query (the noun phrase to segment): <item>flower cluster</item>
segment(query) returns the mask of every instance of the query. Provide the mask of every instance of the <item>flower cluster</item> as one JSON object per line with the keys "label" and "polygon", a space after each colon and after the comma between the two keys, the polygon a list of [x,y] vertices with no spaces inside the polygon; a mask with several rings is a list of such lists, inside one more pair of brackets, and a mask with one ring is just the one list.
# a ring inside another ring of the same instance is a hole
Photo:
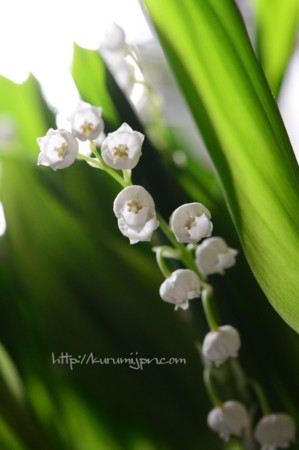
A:
{"label": "flower cluster", "polygon": [[[79,141],[90,141],[92,145],[103,131],[104,125],[102,118],[101,109],[84,102],[80,101],[76,109],[69,119],[71,132],[63,129],[54,130],[50,129],[45,136],[37,139],[40,150],[37,164],[48,166],[55,170],[65,168],[73,164],[77,157],[85,159],[91,166],[104,169],[123,170],[130,180],[130,172],[138,163],[142,153],[142,146],[144,139],[144,135],[138,131],[134,131],[127,123],[123,123],[115,132],[109,133],[102,143],[101,148],[101,155],[95,152],[96,158],[87,158],[79,154]],[[118,220],[118,225],[122,234],[129,238],[131,244],[143,241],[150,241],[153,233],[158,227],[159,223],[156,217],[154,201],[149,193],[142,186],[128,185],[119,193],[114,202],[113,210]]]}
{"label": "flower cluster", "polygon": [[[160,296],[165,302],[173,304],[176,310],[188,310],[189,301],[202,296],[202,304],[210,329],[204,338],[202,346],[202,353],[205,369],[220,370],[217,368],[232,358],[237,358],[241,343],[239,331],[230,325],[219,326],[215,318],[211,305],[213,290],[206,277],[216,274],[224,275],[225,271],[235,265],[237,250],[230,248],[222,237],[212,237],[213,226],[211,213],[203,204],[196,202],[181,205],[172,213],[168,225],[162,218],[158,219],[153,198],[143,186],[131,184],[131,172],[138,163],[142,154],[142,147],[145,137],[142,133],[133,130],[127,123],[123,123],[116,131],[109,133],[102,142],[99,153],[94,142],[103,132],[104,126],[101,109],[81,101],[76,110],[70,117],[70,130],[60,129],[50,129],[46,135],[37,139],[40,150],[37,164],[51,167],[55,170],[69,167],[77,158],[82,159],[92,166],[103,170],[115,178],[123,187],[114,200],[113,209],[121,233],[129,239],[130,244],[151,241],[154,231],[160,226],[173,246],[155,247],[157,262],[165,278],[160,287]],[[221,401],[211,386],[211,379],[205,379],[214,407],[207,416],[208,426],[226,441],[232,436],[242,437],[250,425],[246,408],[241,402],[235,400]],[[275,450],[280,447],[287,448],[295,437],[295,424],[291,417],[284,413],[272,414],[267,409],[255,428],[254,436],[264,450]],[[94,158],[79,154],[79,141],[89,141]],[[166,257],[179,260],[180,267],[170,273],[165,262]],[[115,41],[111,45],[116,48],[124,45],[124,37],[116,25]],[[121,177],[118,171],[123,171]]]}

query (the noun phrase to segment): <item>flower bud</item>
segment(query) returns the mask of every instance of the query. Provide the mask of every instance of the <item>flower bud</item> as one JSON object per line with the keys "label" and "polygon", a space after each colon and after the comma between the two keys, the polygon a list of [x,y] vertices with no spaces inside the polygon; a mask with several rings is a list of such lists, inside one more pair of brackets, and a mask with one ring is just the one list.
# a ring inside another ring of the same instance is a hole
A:
{"label": "flower bud", "polygon": [[70,132],[66,130],[60,129],[57,130],[49,129],[46,136],[37,138],[37,141],[40,148],[40,153],[38,157],[38,165],[50,166],[54,170],[58,169],[62,169],[70,166],[75,161],[78,151],[78,142],[74,136]]}
{"label": "flower bud", "polygon": [[209,361],[214,363],[218,366],[222,364],[229,358],[234,358],[238,356],[238,352],[240,348],[241,344],[240,337],[238,331],[233,327],[229,325],[225,325],[220,327],[215,331],[210,331],[205,337],[203,342],[202,351],[204,357]]}
{"label": "flower bud", "polygon": [[175,310],[178,310],[180,308],[184,310],[188,309],[189,305],[189,300],[193,299],[200,296],[200,282],[199,278],[196,273],[188,269],[178,269],[172,273],[170,277],[165,280],[160,287],[160,295],[163,300],[167,302],[175,304]]}
{"label": "flower bud", "polygon": [[91,140],[95,140],[103,132],[104,126],[101,114],[101,108],[93,106],[86,102],[80,101],[77,106],[75,112],[71,115],[69,119],[71,124],[72,131],[75,136],[82,141]]}
{"label": "flower bud", "polygon": [[215,407],[208,415],[207,422],[209,427],[214,431],[218,433],[220,438],[227,442],[232,434],[234,436],[240,437],[248,424],[248,417],[247,412],[245,408],[240,402],[234,401],[226,401],[219,407]]}
{"label": "flower bud", "polygon": [[137,164],[141,155],[141,149],[144,137],[142,133],[135,131],[127,124],[123,123],[119,129],[112,133],[109,133],[107,137],[102,144],[101,151],[103,159],[107,165],[116,169],[126,170],[134,168]]}
{"label": "flower bud", "polygon": [[212,232],[213,226],[211,220],[211,215],[208,209],[200,203],[189,203],[181,206],[174,211],[170,219],[170,226],[178,242],[185,243],[198,243],[202,238],[210,236]]}
{"label": "flower bud", "polygon": [[282,413],[278,413],[276,414],[270,414],[263,417],[258,423],[255,429],[254,435],[256,439],[262,447],[262,450],[275,450],[278,448],[288,448],[295,439],[295,423],[292,417],[286,414]]}
{"label": "flower bud", "polygon": [[110,51],[118,51],[123,49],[126,43],[125,38],[126,38],[125,33],[125,32],[122,27],[115,23],[114,22],[110,28],[106,30],[102,43],[102,47]]}
{"label": "flower bud", "polygon": [[198,268],[202,274],[207,275],[218,273],[220,274],[224,274],[224,270],[229,268],[233,266],[236,261],[237,250],[228,247],[226,243],[222,238],[218,237],[211,237],[211,238],[204,240],[197,248],[195,253],[196,261]]}
{"label": "flower bud", "polygon": [[156,218],[155,207],[154,202],[150,194],[141,186],[135,185],[124,188],[118,195],[114,201],[113,210],[118,220],[118,225],[122,234],[129,238],[131,244],[134,244],[140,241],[150,241],[154,230],[158,228],[159,224]]}

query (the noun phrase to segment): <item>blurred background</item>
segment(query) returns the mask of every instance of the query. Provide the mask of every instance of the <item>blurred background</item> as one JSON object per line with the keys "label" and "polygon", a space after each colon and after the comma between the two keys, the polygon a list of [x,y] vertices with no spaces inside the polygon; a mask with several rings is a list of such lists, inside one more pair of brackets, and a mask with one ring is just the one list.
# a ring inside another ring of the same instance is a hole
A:
{"label": "blurred background", "polygon": [[[239,250],[238,263],[225,277],[215,276],[210,279],[216,288],[217,312],[223,324],[230,323],[240,330],[242,338],[241,364],[248,375],[261,381],[270,397],[274,410],[290,412],[299,423],[298,378],[299,374],[298,337],[271,308],[252,275],[244,257],[206,150],[176,84],[142,6],[136,0],[116,1],[87,0],[82,2],[13,0],[3,6],[0,33],[0,269],[1,288],[0,317],[0,447],[4,450],[140,450],[242,449],[242,443],[235,439],[224,445],[206,426],[206,416],[212,406],[202,382],[202,365],[197,345],[208,331],[200,301],[193,301],[188,312],[176,312],[159,298],[159,287],[163,279],[156,265],[150,244],[144,243],[132,246],[119,232],[112,208],[113,201],[120,189],[107,175],[79,161],[67,170],[55,172],[48,168],[35,166],[39,150],[35,139],[45,134],[50,127],[64,126],[79,98],[102,107],[106,133],[113,131],[123,122],[146,134],[142,160],[133,175],[133,181],[146,187],[154,197],[157,208],[167,221],[174,209],[184,202],[197,201],[204,203],[212,212],[216,235],[222,235],[230,246]],[[280,23],[280,17],[268,15],[250,1],[238,1],[255,49],[278,101],[295,151],[299,154],[298,120],[299,50],[296,39],[298,16],[291,15],[287,32],[281,31],[286,43],[276,71],[273,56],[281,54],[272,39]],[[146,366],[143,371],[130,368],[126,365],[84,365],[71,367],[52,363],[52,352],[57,358],[61,352],[76,356],[92,353],[99,358],[128,357],[137,353],[141,357],[186,358],[186,365]],[[240,391],[233,380],[237,369],[228,364],[219,371],[219,388],[224,399],[239,398],[248,401],[252,393]],[[129,50],[117,53],[107,49],[105,38],[114,21],[124,29]],[[154,238],[154,245],[165,243],[158,231]]]}

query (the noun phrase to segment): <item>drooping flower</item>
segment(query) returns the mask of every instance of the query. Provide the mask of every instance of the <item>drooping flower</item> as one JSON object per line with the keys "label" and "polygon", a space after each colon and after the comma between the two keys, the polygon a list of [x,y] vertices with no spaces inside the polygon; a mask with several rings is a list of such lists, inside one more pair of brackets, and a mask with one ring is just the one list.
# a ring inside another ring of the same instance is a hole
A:
{"label": "drooping flower", "polygon": [[122,27],[115,23],[113,23],[110,28],[107,29],[104,35],[103,41],[102,42],[101,47],[106,49],[110,51],[119,51],[123,49],[126,43],[126,39],[125,32]]}
{"label": "drooping flower", "polygon": [[196,298],[200,296],[200,282],[199,278],[196,273],[191,270],[187,269],[178,269],[172,273],[170,277],[165,280],[160,287],[160,295],[163,300],[167,302],[175,304],[175,310],[178,310],[180,308],[184,310],[188,309],[189,305],[189,300]]}
{"label": "drooping flower", "polygon": [[189,203],[181,206],[174,211],[170,219],[170,226],[178,242],[185,243],[198,243],[202,238],[210,236],[212,232],[213,226],[211,220],[211,215],[208,209],[203,205],[199,203]]}
{"label": "drooping flower", "polygon": [[248,415],[246,410],[242,403],[235,401],[225,401],[222,406],[216,407],[208,414],[207,422],[209,427],[214,431],[218,433],[220,438],[221,438],[225,441],[229,440],[230,436],[235,436],[240,437],[246,428],[248,424]]}
{"label": "drooping flower", "polygon": [[205,275],[216,274],[216,273],[223,274],[225,270],[235,265],[236,260],[237,250],[228,247],[226,243],[222,238],[218,237],[212,237],[203,241],[197,248],[195,254],[196,259],[196,263],[201,273]]}
{"label": "drooping flower", "polygon": [[58,169],[62,169],[70,166],[75,161],[78,151],[78,142],[74,136],[69,131],[61,129],[55,130],[49,129],[46,136],[40,137],[36,139],[40,148],[40,153],[38,157],[38,165],[50,166],[54,170]]}
{"label": "drooping flower", "polygon": [[258,423],[255,429],[254,435],[256,439],[262,447],[262,450],[275,450],[279,448],[288,448],[295,439],[295,423],[292,417],[284,413],[278,413],[274,414],[270,414],[263,417]]}
{"label": "drooping flower", "polygon": [[214,363],[218,366],[222,364],[229,358],[234,358],[238,356],[238,352],[241,346],[241,342],[239,334],[237,330],[233,327],[229,325],[223,325],[225,326],[220,326],[217,330],[208,332],[205,337],[203,343],[202,351],[205,358],[209,361]]}
{"label": "drooping flower", "polygon": [[71,124],[71,128],[73,133],[76,137],[82,141],[91,140],[95,140],[102,132],[104,128],[104,124],[102,118],[101,112],[101,108],[93,106],[86,102],[80,101],[78,104],[76,109],[69,119]]}
{"label": "drooping flower", "polygon": [[142,186],[135,185],[124,188],[117,196],[114,202],[113,210],[118,220],[118,225],[122,234],[129,238],[131,244],[134,244],[140,241],[150,241],[154,230],[158,228],[159,224],[156,218],[155,207],[154,202],[151,196]]}
{"label": "drooping flower", "polygon": [[109,133],[107,137],[102,144],[101,151],[103,159],[107,165],[116,169],[123,169],[121,170],[133,169],[137,164],[141,155],[141,149],[144,138],[143,134],[137,131],[133,131],[129,124],[123,123],[119,129],[112,133]]}

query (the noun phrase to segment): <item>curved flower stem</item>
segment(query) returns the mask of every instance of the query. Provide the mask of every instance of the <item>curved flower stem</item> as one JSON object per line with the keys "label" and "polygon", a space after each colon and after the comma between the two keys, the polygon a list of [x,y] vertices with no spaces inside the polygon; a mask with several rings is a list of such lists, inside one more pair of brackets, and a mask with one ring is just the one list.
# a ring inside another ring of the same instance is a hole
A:
{"label": "curved flower stem", "polygon": [[207,287],[206,286],[202,292],[201,299],[202,297],[202,303],[205,315],[207,321],[211,331],[216,331],[218,328],[218,324],[213,311],[212,306],[213,290],[211,286]]}
{"label": "curved flower stem", "polygon": [[223,403],[220,398],[215,388],[214,384],[212,380],[211,372],[212,368],[213,367],[209,366],[204,369],[203,375],[204,381],[207,391],[212,403],[215,407],[221,407]]}
{"label": "curved flower stem", "polygon": [[165,251],[165,247],[162,246],[155,249],[157,263],[161,271],[165,278],[166,278],[170,277],[171,273],[167,267],[163,256],[163,252]]}
{"label": "curved flower stem", "polygon": [[78,153],[77,156],[77,158],[84,160],[93,165],[98,167],[100,169],[105,170],[101,163],[101,162],[96,159],[80,153]]}
{"label": "curved flower stem", "polygon": [[[126,179],[121,177],[117,172],[106,164],[105,163],[102,158],[96,147],[96,145],[94,141],[90,141],[90,148],[96,158],[96,160],[92,159],[94,158],[85,159],[89,157],[86,157],[82,158],[90,162],[98,162],[99,168],[101,168],[106,172],[119,183],[122,187],[126,187],[132,185],[131,180],[129,176],[126,177]],[[84,156],[85,155],[80,155],[80,157]]]}
{"label": "curved flower stem", "polygon": [[265,393],[263,389],[260,384],[256,381],[252,379],[249,379],[248,381],[252,387],[254,391],[260,405],[263,415],[267,415],[271,414],[272,411],[269,403]]}

